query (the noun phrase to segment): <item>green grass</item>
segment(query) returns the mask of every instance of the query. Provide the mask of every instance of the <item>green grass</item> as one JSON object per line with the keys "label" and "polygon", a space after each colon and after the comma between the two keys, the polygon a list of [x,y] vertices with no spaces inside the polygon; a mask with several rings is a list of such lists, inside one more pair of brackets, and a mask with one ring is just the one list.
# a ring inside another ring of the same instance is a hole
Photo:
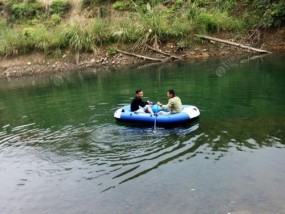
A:
{"label": "green grass", "polygon": [[[123,43],[134,44],[134,45],[146,43],[150,44],[167,42],[168,40],[175,41],[179,44],[187,46],[195,33],[205,33],[228,32],[240,34],[262,22],[264,26],[273,26],[283,24],[285,19],[284,5],[281,0],[271,4],[267,7],[268,0],[263,0],[259,7],[253,10],[253,7],[257,5],[259,1],[255,0],[247,0],[243,1],[242,8],[245,4],[249,10],[244,10],[239,17],[233,15],[233,11],[237,11],[239,7],[239,1],[231,0],[224,1],[218,0],[196,0],[192,1],[184,0],[169,1],[157,0],[148,1],[134,0],[135,5],[126,0],[116,1],[90,0],[81,0],[82,5],[87,8],[89,12],[96,14],[94,18],[82,23],[67,24],[68,17],[67,16],[71,6],[67,0],[54,0],[49,8],[45,8],[43,4],[35,0],[24,1],[20,0],[8,0],[3,3],[7,19],[0,19],[0,55],[8,56],[36,51],[54,55],[60,55],[64,50],[69,50],[77,54],[84,52],[94,51],[96,48],[109,45],[116,46]],[[87,10],[87,9],[82,11],[83,15]],[[102,11],[106,14],[102,15]]]}

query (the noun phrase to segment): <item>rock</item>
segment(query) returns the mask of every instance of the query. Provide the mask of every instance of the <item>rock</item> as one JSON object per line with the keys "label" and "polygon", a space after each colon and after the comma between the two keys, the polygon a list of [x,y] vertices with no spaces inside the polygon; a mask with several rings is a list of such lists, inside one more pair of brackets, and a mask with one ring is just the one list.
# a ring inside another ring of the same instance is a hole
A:
{"label": "rock", "polygon": [[204,57],[209,57],[209,53],[207,52],[203,52],[202,55]]}
{"label": "rock", "polygon": [[65,54],[61,57],[64,58],[66,57],[66,54]]}
{"label": "rock", "polygon": [[115,31],[117,32],[113,32],[113,36],[115,36],[119,37],[123,35],[124,33],[124,31]]}
{"label": "rock", "polygon": [[3,74],[7,77],[11,76],[10,75],[10,73],[8,71]]}
{"label": "rock", "polygon": [[90,63],[95,63],[95,59],[91,59]]}
{"label": "rock", "polygon": [[31,62],[27,62],[27,65],[31,65]]}

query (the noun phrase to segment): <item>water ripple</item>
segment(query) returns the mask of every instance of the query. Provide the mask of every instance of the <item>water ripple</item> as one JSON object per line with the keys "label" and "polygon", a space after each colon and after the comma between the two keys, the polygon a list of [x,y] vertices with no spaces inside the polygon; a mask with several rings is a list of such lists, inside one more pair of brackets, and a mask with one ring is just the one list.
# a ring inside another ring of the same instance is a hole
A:
{"label": "water ripple", "polygon": [[[36,174],[42,176],[47,176],[51,179],[58,178],[63,179],[67,176],[72,174],[76,182],[95,180],[98,187],[103,192],[114,188],[118,185],[144,175],[166,164],[175,164],[199,156],[217,161],[222,158],[229,150],[234,149],[241,151],[251,150],[259,148],[263,145],[254,138],[240,139],[231,138],[231,130],[223,130],[214,135],[210,132],[206,133],[199,131],[200,124],[196,123],[189,127],[170,129],[159,129],[154,133],[151,128],[137,128],[127,127],[110,124],[101,125],[91,124],[87,125],[82,123],[75,126],[74,125],[56,126],[45,129],[39,128],[34,122],[13,127],[10,125],[3,126],[0,132],[0,151],[7,164],[2,164],[2,170],[8,169],[9,162],[5,159],[10,158],[17,165],[24,160],[33,160],[39,166],[29,165],[22,165],[27,174]],[[264,140],[265,145],[274,145],[278,148],[283,148],[282,139],[278,137],[278,133],[284,133],[281,131],[273,135],[268,134]],[[27,182],[20,181],[19,186],[23,185]]]}

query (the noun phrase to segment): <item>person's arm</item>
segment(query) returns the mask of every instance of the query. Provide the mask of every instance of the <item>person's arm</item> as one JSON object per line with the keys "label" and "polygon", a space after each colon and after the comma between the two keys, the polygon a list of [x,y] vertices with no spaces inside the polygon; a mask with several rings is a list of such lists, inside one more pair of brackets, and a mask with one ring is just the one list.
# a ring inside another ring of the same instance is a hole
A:
{"label": "person's arm", "polygon": [[147,102],[140,100],[139,105],[139,106],[144,107],[148,104]]}
{"label": "person's arm", "polygon": [[169,99],[167,104],[165,105],[160,106],[164,109],[171,109],[171,108],[173,105],[172,99]]}
{"label": "person's arm", "polygon": [[164,109],[171,109],[171,108],[173,104],[171,99],[169,99],[167,104],[165,105],[161,104],[163,103],[157,102],[157,106],[158,105]]}

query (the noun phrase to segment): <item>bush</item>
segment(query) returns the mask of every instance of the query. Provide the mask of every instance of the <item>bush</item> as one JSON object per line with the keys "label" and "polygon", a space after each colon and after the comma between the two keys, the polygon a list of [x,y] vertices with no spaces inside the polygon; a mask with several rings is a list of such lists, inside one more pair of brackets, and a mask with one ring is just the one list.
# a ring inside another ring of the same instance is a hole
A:
{"label": "bush", "polygon": [[89,32],[80,26],[78,25],[72,25],[66,34],[66,36],[67,42],[70,48],[75,52],[88,51],[93,50],[94,46],[94,43],[92,42],[92,38]]}
{"label": "bush", "polygon": [[109,25],[103,20],[99,19],[100,20],[96,20],[89,26],[88,27],[88,31],[90,32],[90,36],[91,36],[93,42],[97,45],[102,45],[102,44],[111,42],[112,37]]}
{"label": "bush", "polygon": [[168,27],[167,22],[167,13],[159,8],[153,8],[149,5],[151,4],[147,4],[147,11],[145,12],[140,12],[139,14],[140,22],[141,22],[145,32],[151,30],[151,32],[154,36],[160,38],[158,39],[163,39],[163,38]]}
{"label": "bush", "polygon": [[112,5],[113,9],[122,11],[125,10],[129,10],[130,8],[130,4],[128,3],[123,2],[119,1],[117,1]]}
{"label": "bush", "polygon": [[51,17],[51,23],[52,25],[56,25],[60,24],[61,20],[61,18],[59,14],[53,14]]}
{"label": "bush", "polygon": [[39,26],[24,28],[22,31],[22,33],[26,41],[26,42],[31,49],[33,49],[47,53],[50,45],[50,38],[49,31],[42,25],[37,25]]}
{"label": "bush", "polygon": [[0,12],[3,11],[4,11],[5,7],[4,1],[2,0],[0,0]]}
{"label": "bush", "polygon": [[54,0],[51,5],[50,8],[52,14],[57,14],[62,15],[67,12],[68,12],[71,7],[71,6],[68,2],[61,0]]}
{"label": "bush", "polygon": [[193,30],[194,26],[192,22],[187,19],[187,17],[177,17],[172,21],[171,21],[168,28],[167,29],[167,33],[170,37],[175,38],[179,40],[183,39],[190,35],[192,30]]}
{"label": "bush", "polygon": [[98,0],[82,0],[82,4],[81,2],[82,6],[82,8],[91,8],[97,5],[98,5]]}
{"label": "bush", "polygon": [[10,11],[10,12],[13,18],[18,19],[30,19],[35,17],[39,15],[43,10],[43,5],[37,2],[24,2],[20,3],[11,4]]}
{"label": "bush", "polygon": [[232,30],[237,31],[241,30],[242,23],[237,20],[229,16],[227,12],[221,12],[221,11],[217,9],[211,10],[213,11],[208,11],[207,12],[205,8],[201,8],[193,7],[195,8],[191,8],[188,14],[188,18],[194,22],[199,32],[203,33],[210,32],[218,32],[221,30],[225,31],[229,31]]}
{"label": "bush", "polygon": [[32,50],[32,48],[29,44],[28,42],[20,31],[13,29],[6,29],[5,33],[4,34],[4,38],[0,40],[0,55],[10,56],[19,54],[26,53]]}
{"label": "bush", "polygon": [[248,7],[252,16],[258,17],[253,24],[267,28],[268,27],[278,27],[283,25],[281,24],[285,24],[285,4],[284,0],[274,0],[276,1],[268,0],[245,0],[246,5],[247,3],[247,9]]}
{"label": "bush", "polygon": [[144,30],[142,25],[135,21],[131,18],[126,18],[122,20],[117,20],[117,22],[113,23],[115,27],[114,31],[112,33],[112,37],[116,40],[114,41],[123,42],[135,42],[143,36],[143,34]]}

